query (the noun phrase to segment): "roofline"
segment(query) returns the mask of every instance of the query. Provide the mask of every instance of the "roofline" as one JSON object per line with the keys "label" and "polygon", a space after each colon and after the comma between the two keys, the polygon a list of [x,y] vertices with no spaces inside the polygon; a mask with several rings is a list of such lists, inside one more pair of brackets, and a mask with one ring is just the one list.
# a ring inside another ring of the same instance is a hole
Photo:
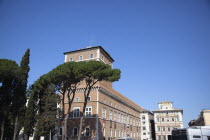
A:
{"label": "roofline", "polygon": [[173,111],[178,111],[176,112],[180,111],[183,112],[183,109],[179,109],[175,110],[155,110],[151,112],[160,112]]}
{"label": "roofline", "polygon": [[96,47],[90,47],[82,49],[71,51],[62,53],[65,54],[63,55],[70,53],[72,53],[85,50],[93,49],[98,48],[102,50],[114,63],[114,60],[107,51],[104,50],[103,47],[99,46],[94,46]]}
{"label": "roofline", "polygon": [[173,102],[169,101],[161,101],[163,102],[158,102],[158,104],[167,103],[172,103],[173,105]]}

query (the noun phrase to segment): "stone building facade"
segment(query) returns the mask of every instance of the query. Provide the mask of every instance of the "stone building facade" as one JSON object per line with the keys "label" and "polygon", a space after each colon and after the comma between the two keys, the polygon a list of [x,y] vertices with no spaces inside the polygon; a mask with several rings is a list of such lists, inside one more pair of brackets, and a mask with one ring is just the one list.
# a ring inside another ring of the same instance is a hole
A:
{"label": "stone building facade", "polygon": [[143,110],[145,111],[141,111],[140,118],[141,116],[141,139],[144,140],[155,140],[155,134],[154,119],[154,114],[152,113],[148,110]]}
{"label": "stone building facade", "polygon": [[[109,140],[117,140],[118,137],[131,137],[137,139],[135,140],[140,140],[141,132],[141,127],[140,112],[144,110],[139,106],[112,88],[112,82],[103,81],[97,83],[92,90],[88,99],[88,103],[86,108],[85,117],[83,124],[82,133],[82,139],[87,140],[91,139],[104,140],[104,139]],[[65,62],[74,61],[78,62],[81,61],[88,61],[92,60],[101,61],[108,65],[112,66],[114,59],[100,46],[95,47],[90,47],[83,49],[78,50],[64,53],[65,57]],[[84,86],[81,84],[79,88],[77,88],[76,94],[71,108],[71,112],[70,116],[68,120],[68,138],[73,140],[77,139],[79,127],[80,114],[83,108],[84,98],[83,94],[84,90]],[[66,100],[65,103],[65,113],[67,113],[68,105]]]}
{"label": "stone building facade", "polygon": [[171,139],[171,137],[172,129],[177,128],[183,128],[183,119],[182,121],[183,110],[181,109],[174,108],[172,107],[173,103],[169,101],[158,102],[159,107],[160,108],[154,111],[153,110],[155,123],[155,128],[156,140],[167,140]]}

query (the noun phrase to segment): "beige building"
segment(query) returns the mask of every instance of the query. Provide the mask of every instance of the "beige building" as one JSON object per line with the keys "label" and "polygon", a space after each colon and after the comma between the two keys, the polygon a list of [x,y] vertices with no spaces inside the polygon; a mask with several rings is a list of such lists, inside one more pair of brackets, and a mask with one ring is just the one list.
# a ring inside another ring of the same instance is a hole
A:
{"label": "beige building", "polygon": [[[139,106],[112,88],[112,83],[110,82],[103,81],[97,83],[92,90],[88,99],[88,102],[85,113],[85,118],[82,130],[82,139],[87,140],[91,139],[104,140],[104,139],[108,140],[110,139],[117,140],[118,137],[131,137],[137,139],[135,140],[140,140],[141,130],[140,113],[143,109]],[[88,47],[84,49],[81,49],[74,51],[64,53],[65,57],[65,62],[74,61],[78,62],[79,61],[87,61],[92,60],[101,61],[107,64],[112,66],[114,59],[100,46],[95,47]],[[79,127],[80,111],[82,111],[84,98],[83,94],[84,90],[84,85],[81,84],[79,88],[77,89],[73,104],[72,105],[71,112],[68,123],[68,138],[72,140],[76,139],[78,135]],[[66,106],[65,108],[67,113],[68,106],[67,101],[65,101]]]}
{"label": "beige building", "polygon": [[158,109],[154,111],[153,110],[155,122],[155,128],[156,140],[167,140],[171,139],[171,137],[172,129],[177,128],[183,128],[183,123],[182,119],[183,111],[182,109],[177,109],[172,107],[173,103],[169,101],[158,102],[159,109]]}
{"label": "beige building", "polygon": [[202,110],[202,112],[204,120],[204,124],[206,125],[210,125],[210,110]]}

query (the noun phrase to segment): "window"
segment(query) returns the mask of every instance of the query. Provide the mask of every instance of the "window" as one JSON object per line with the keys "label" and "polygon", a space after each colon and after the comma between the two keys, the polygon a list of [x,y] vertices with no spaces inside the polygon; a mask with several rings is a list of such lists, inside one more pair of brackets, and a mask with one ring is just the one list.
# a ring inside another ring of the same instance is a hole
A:
{"label": "window", "polygon": [[83,55],[79,56],[79,60],[83,60],[83,56],[81,56]]}
{"label": "window", "polygon": [[143,130],[146,130],[146,127],[143,127]]}
{"label": "window", "polygon": [[116,121],[117,120],[116,113],[115,111],[114,113],[114,121]]}
{"label": "window", "polygon": [[110,110],[109,119],[112,120],[112,110]]}
{"label": "window", "polygon": [[59,130],[59,134],[61,137],[62,133],[62,127],[60,127]]}
{"label": "window", "polygon": [[145,121],[143,121],[142,124],[145,125]]}
{"label": "window", "polygon": [[158,117],[157,120],[158,123],[160,121]]}
{"label": "window", "polygon": [[172,118],[172,121],[174,121],[174,118]]}
{"label": "window", "polygon": [[176,120],[179,121],[179,117],[177,117]]}
{"label": "window", "polygon": [[104,103],[106,103],[106,98],[104,98]]}
{"label": "window", "polygon": [[159,140],[161,140],[161,136],[159,134],[158,139]]}
{"label": "window", "polygon": [[93,58],[94,56],[94,54],[90,54],[90,58]]}
{"label": "window", "polygon": [[89,95],[87,99],[88,102],[91,101],[91,97]]}
{"label": "window", "polygon": [[74,118],[79,117],[80,117],[80,107],[74,107],[73,113],[73,117],[76,117]]}
{"label": "window", "polygon": [[170,127],[168,127],[168,131],[170,131]]}
{"label": "window", "polygon": [[145,131],[143,134],[144,135],[146,135]]}
{"label": "window", "polygon": [[162,122],[164,122],[164,118],[162,118]]}
{"label": "window", "polygon": [[92,116],[92,106],[88,106],[87,108],[86,106],[85,112],[85,116],[88,117]]}
{"label": "window", "polygon": [[121,116],[119,112],[118,115],[118,122],[120,122]]}
{"label": "window", "polygon": [[106,108],[102,108],[102,118],[106,118]]}
{"label": "window", "polygon": [[114,137],[116,137],[116,130],[114,130]]}
{"label": "window", "polygon": [[104,56],[102,54],[102,60],[104,60]]}
{"label": "window", "polygon": [[110,106],[112,106],[112,102],[110,100]]}
{"label": "window", "polygon": [[73,130],[73,136],[77,136],[78,134],[78,130],[79,129],[75,128]]}
{"label": "window", "polygon": [[160,127],[156,127],[158,128],[158,131],[160,131]]}
{"label": "window", "polygon": [[79,102],[80,98],[78,97],[76,97],[75,101],[76,99],[76,102]]}
{"label": "window", "polygon": [[118,130],[118,137],[120,137],[120,130]]}
{"label": "window", "polygon": [[110,137],[112,137],[112,129],[110,129]]}
{"label": "window", "polygon": [[73,58],[70,58],[70,61],[73,61]]}
{"label": "window", "polygon": [[85,136],[90,136],[90,128],[86,128],[85,132]]}
{"label": "window", "polygon": [[145,120],[145,116],[142,116],[142,120]]}
{"label": "window", "polygon": [[105,138],[105,128],[103,128],[103,135]]}
{"label": "window", "polygon": [[201,138],[201,136],[199,135],[193,135],[193,138]]}
{"label": "window", "polygon": [[165,127],[163,127],[163,131],[165,131]]}

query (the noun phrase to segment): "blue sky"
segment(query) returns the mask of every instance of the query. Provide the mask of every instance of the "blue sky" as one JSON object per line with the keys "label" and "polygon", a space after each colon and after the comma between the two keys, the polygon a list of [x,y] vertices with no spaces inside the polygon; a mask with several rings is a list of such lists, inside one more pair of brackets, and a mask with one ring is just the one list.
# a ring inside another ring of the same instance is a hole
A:
{"label": "blue sky", "polygon": [[141,106],[152,111],[158,108],[157,103],[161,101],[174,101],[174,108],[180,108],[184,110],[184,125],[187,126],[188,122],[197,117],[201,109],[210,109],[210,4],[210,0],[109,0],[84,1],[66,0],[61,1],[55,0],[38,0],[34,1],[16,0],[0,0],[0,58],[12,59],[19,63],[23,55],[27,48],[31,48],[31,61],[30,65],[31,69],[29,77],[29,84],[31,84],[40,76],[46,73],[58,65],[64,62],[64,52],[75,50],[89,46],[101,46],[110,53],[115,60],[114,67],[121,69],[122,73],[121,79],[114,84],[114,88],[121,93]]}

